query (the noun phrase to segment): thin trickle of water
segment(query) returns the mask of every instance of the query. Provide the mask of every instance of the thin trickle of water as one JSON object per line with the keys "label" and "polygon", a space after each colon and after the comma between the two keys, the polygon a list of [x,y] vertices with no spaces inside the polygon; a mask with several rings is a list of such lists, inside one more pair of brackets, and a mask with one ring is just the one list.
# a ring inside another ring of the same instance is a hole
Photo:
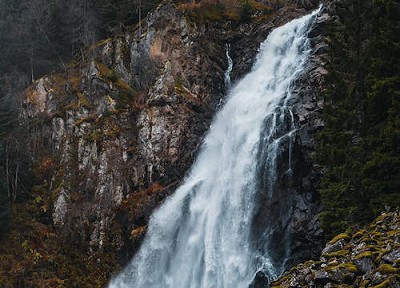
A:
{"label": "thin trickle of water", "polygon": [[290,117],[290,129],[291,131],[289,137],[289,145],[288,168],[288,172],[291,177],[293,171],[292,170],[292,149],[293,143],[295,139],[293,139],[293,136],[295,136],[296,127],[295,122],[295,118],[292,110],[289,106],[288,110]]}
{"label": "thin trickle of water", "polygon": [[[317,11],[274,30],[262,44],[256,63],[251,72],[247,75],[232,88],[226,103],[216,116],[206,136],[200,153],[183,184],[151,217],[146,237],[140,249],[130,264],[110,284],[109,288],[196,288],[249,287],[257,273],[262,272],[269,280],[277,277],[281,272],[282,267],[274,263],[271,259],[269,251],[261,251],[253,246],[252,226],[255,210],[260,161],[267,167],[264,177],[273,190],[276,177],[276,156],[280,143],[289,137],[295,128],[292,115],[286,101],[290,94],[290,86],[302,70],[309,54],[309,42],[307,38],[307,32]],[[263,238],[258,241],[268,241],[268,230]],[[227,46],[227,57],[229,62],[229,46]],[[228,65],[226,76],[230,74]]]}
{"label": "thin trickle of water", "polygon": [[228,91],[231,87],[231,74],[233,67],[233,61],[230,55],[230,45],[228,42],[225,46],[227,62],[228,62],[228,66],[225,72],[224,77],[225,86]]}

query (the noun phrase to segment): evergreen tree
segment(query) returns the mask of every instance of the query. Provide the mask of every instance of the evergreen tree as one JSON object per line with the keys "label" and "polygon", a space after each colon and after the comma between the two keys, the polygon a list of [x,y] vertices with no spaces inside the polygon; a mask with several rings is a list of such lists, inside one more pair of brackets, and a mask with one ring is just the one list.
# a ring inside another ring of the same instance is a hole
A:
{"label": "evergreen tree", "polygon": [[399,98],[400,94],[399,59],[400,52],[398,47],[400,31],[398,7],[393,0],[371,1],[344,0],[336,4],[340,21],[334,23],[331,29],[331,51],[329,67],[330,73],[329,80],[330,86],[325,96],[325,107],[324,112],[325,128],[318,136],[318,161],[327,168],[321,182],[321,197],[324,208],[321,218],[323,227],[329,236],[355,225],[366,223],[387,206],[400,206],[400,168]]}
{"label": "evergreen tree", "polygon": [[8,133],[8,127],[12,124],[14,116],[9,110],[4,103],[4,98],[1,98],[0,105],[0,168],[0,240],[4,234],[5,235],[9,223],[10,209],[10,199],[7,184],[6,166],[5,147],[6,145],[4,136]]}

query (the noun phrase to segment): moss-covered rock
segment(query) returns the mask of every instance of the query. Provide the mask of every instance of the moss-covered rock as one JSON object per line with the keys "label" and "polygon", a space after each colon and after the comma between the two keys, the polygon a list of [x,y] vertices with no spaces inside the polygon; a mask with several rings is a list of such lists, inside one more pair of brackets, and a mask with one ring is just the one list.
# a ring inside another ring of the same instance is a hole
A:
{"label": "moss-covered rock", "polygon": [[343,249],[344,250],[339,250],[331,253],[329,254],[324,254],[323,256],[329,259],[334,258],[341,258],[347,256],[350,252],[349,250]]}
{"label": "moss-covered rock", "polygon": [[400,277],[399,271],[400,272],[398,268],[396,268],[389,264],[382,264],[375,270],[383,274],[399,274]]}
{"label": "moss-covered rock", "polygon": [[344,233],[340,234],[336,236],[330,241],[329,240],[328,245],[331,245],[336,243],[340,240],[344,240],[346,241],[350,239],[350,237],[347,233]]}
{"label": "moss-covered rock", "polygon": [[[366,228],[358,231],[351,235],[345,234],[341,234],[333,238],[326,246],[330,247],[336,243],[346,240],[346,248],[322,255],[319,261],[309,261],[291,268],[290,271],[285,273],[282,277],[272,284],[272,287],[316,287],[345,287],[349,285],[352,287],[400,287],[400,274],[398,258],[400,253],[398,246],[400,242],[398,235],[400,231],[400,227],[396,225],[400,219],[400,211],[384,213]],[[381,232],[384,227],[385,232]],[[293,286],[293,282],[298,284]]]}

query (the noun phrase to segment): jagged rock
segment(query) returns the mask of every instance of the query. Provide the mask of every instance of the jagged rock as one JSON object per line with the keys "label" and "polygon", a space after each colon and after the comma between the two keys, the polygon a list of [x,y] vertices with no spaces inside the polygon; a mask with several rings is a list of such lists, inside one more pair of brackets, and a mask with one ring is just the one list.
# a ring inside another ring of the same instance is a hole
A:
{"label": "jagged rock", "polygon": [[340,239],[340,240],[334,243],[329,245],[329,244],[323,249],[322,254],[329,254],[333,252],[335,252],[339,250],[342,250],[345,245],[347,244],[345,240],[344,239]]}
{"label": "jagged rock", "polygon": [[334,270],[329,273],[328,278],[330,280],[335,283],[339,283],[350,284],[354,283],[354,282],[356,278],[356,274],[350,271],[346,268],[342,268],[340,269]]}
{"label": "jagged rock", "polygon": [[[181,179],[190,165],[200,139],[208,126],[217,101],[226,89],[218,83],[222,83],[225,60],[224,42],[211,38],[187,20],[181,12],[170,2],[166,2],[148,16],[143,35],[127,34],[97,45],[90,51],[91,60],[84,66],[70,70],[68,80],[61,75],[48,76],[41,79],[28,90],[22,114],[29,127],[31,119],[52,118],[52,127],[37,137],[50,139],[55,143],[46,149],[58,164],[58,169],[49,181],[49,192],[57,194],[53,214],[54,223],[61,229],[74,234],[70,217],[79,205],[80,198],[84,198],[90,206],[86,221],[91,223],[92,231],[91,242],[94,248],[103,243],[114,218],[114,209],[132,192],[148,187],[157,182],[167,185]],[[211,43],[217,47],[210,54],[207,48]],[[36,139],[32,139],[31,148],[34,154]],[[149,212],[158,204],[154,203]],[[216,64],[214,58],[221,59]]]}
{"label": "jagged rock", "polygon": [[325,271],[318,271],[314,272],[313,283],[314,281],[317,286],[324,286],[329,280],[329,274]]}
{"label": "jagged rock", "polygon": [[307,9],[315,9],[319,3],[319,1],[315,0],[296,0],[295,2],[299,3],[299,4]]}
{"label": "jagged rock", "polygon": [[387,262],[393,264],[397,264],[400,258],[400,249],[394,249],[389,253],[382,256],[382,259]]}
{"label": "jagged rock", "polygon": [[386,277],[379,272],[377,272],[373,274],[371,278],[368,278],[371,280],[371,284],[374,285],[378,285],[384,282]]}
{"label": "jagged rock", "polygon": [[357,267],[360,271],[361,273],[368,274],[370,273],[376,268],[374,262],[369,258],[365,257],[360,259],[355,259],[354,262]]}

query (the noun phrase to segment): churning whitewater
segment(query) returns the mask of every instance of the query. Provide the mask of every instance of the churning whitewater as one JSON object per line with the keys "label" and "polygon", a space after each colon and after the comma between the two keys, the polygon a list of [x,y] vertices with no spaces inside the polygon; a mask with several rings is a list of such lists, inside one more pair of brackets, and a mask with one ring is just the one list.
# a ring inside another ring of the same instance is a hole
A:
{"label": "churning whitewater", "polygon": [[[266,143],[268,155],[261,160],[270,162],[267,166],[269,170],[266,181],[274,181],[275,168],[274,161],[279,141],[291,135],[295,130],[294,117],[287,105],[292,84],[303,68],[309,54],[309,43],[307,35],[317,10],[311,14],[295,20],[271,32],[266,41],[262,43],[257,60],[251,72],[231,89],[227,102],[216,116],[205,139],[198,157],[183,184],[151,217],[145,239],[140,249],[130,264],[110,284],[109,288],[163,288],[248,287],[252,282],[257,272],[262,271],[270,280],[276,277],[282,272],[280,267],[276,267],[267,253],[258,251],[251,243],[251,232],[257,188],[257,171],[260,159],[260,143]],[[291,116],[289,128],[283,119]],[[285,125],[285,130],[278,125]]]}

